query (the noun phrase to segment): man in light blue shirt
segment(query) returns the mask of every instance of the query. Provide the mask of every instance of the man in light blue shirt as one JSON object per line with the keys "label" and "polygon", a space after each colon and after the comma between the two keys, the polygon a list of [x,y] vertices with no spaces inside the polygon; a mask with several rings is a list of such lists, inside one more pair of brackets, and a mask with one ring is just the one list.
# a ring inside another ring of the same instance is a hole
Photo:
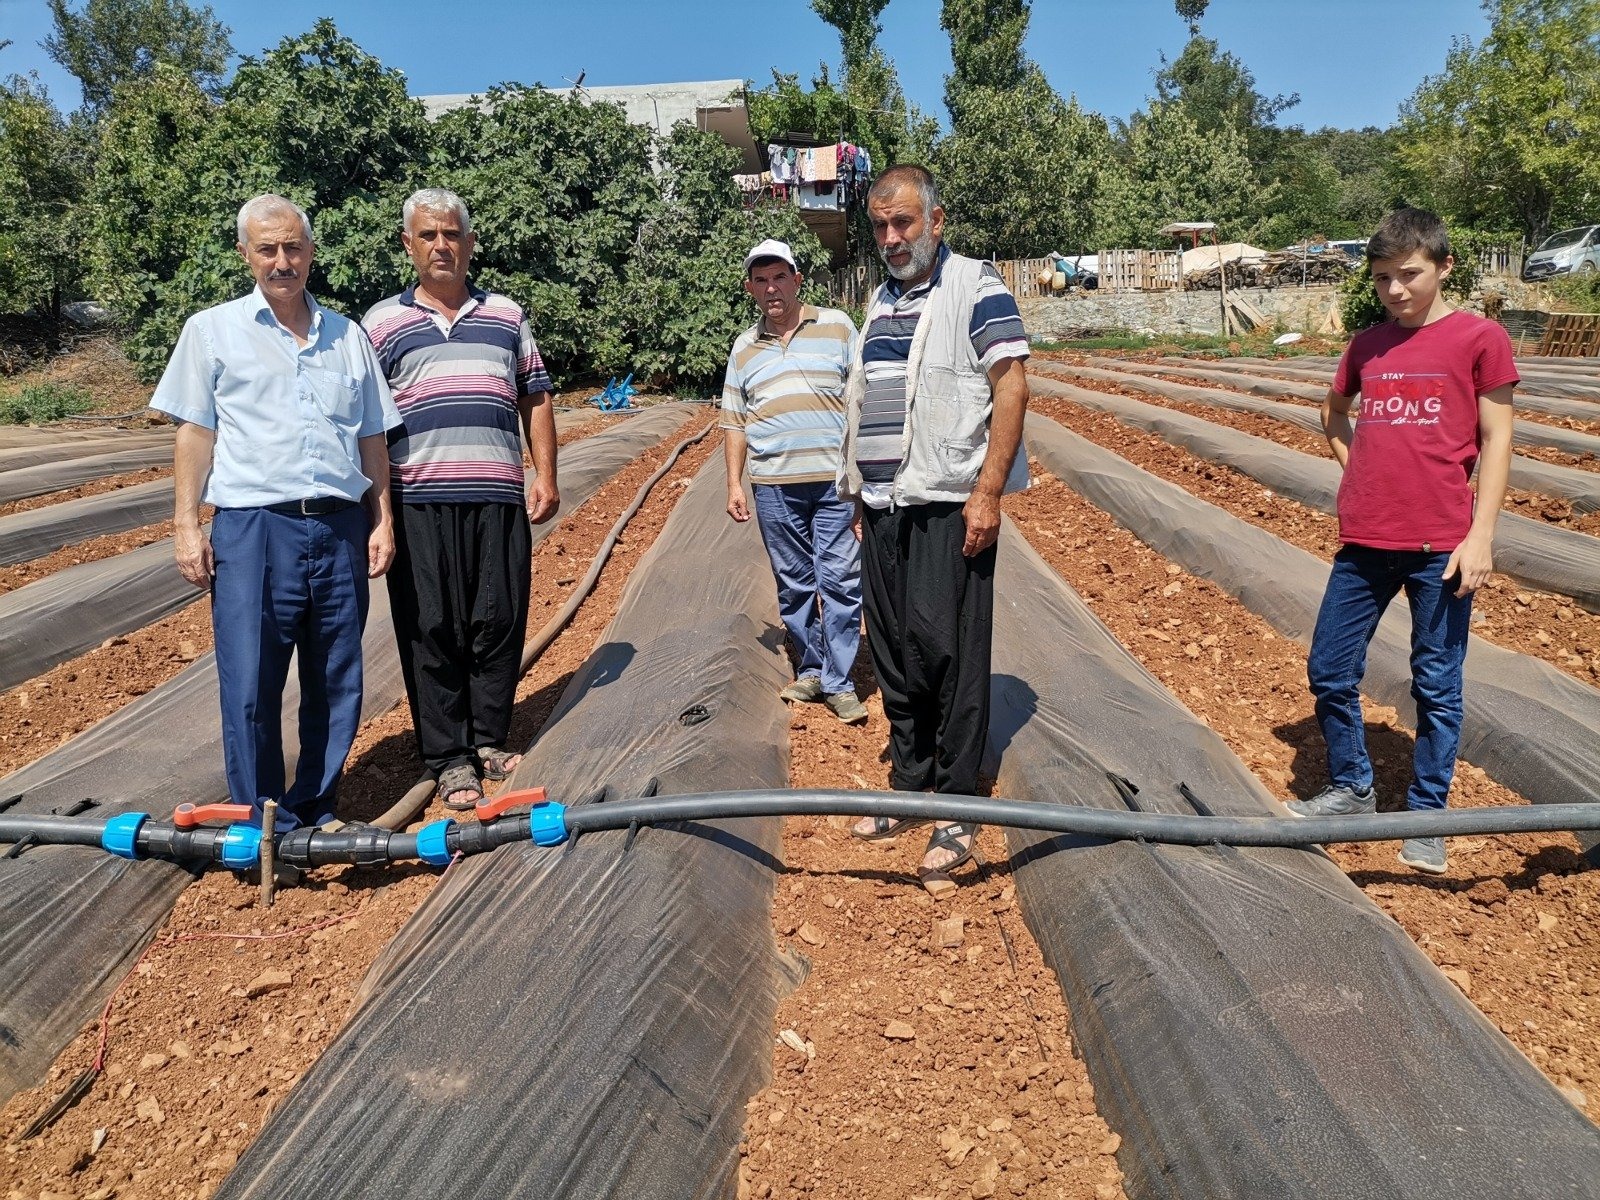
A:
{"label": "man in light blue shirt", "polygon": [[[260,811],[266,799],[280,802],[279,830],[333,820],[339,778],[359,724],[363,685],[361,643],[368,605],[368,580],[386,572],[394,556],[386,431],[401,423],[381,369],[360,326],[318,305],[305,289],[314,249],[309,217],[284,197],[263,194],[244,204],[238,216],[238,246],[258,284],[251,294],[201,312],[188,320],[150,405],[179,422],[175,455],[175,547],[179,570],[191,583],[211,590],[225,762],[231,797]],[[294,783],[286,791],[280,706],[291,656],[296,650],[302,695],[299,716],[300,753]],[[199,520],[202,501],[217,508],[209,539]]]}

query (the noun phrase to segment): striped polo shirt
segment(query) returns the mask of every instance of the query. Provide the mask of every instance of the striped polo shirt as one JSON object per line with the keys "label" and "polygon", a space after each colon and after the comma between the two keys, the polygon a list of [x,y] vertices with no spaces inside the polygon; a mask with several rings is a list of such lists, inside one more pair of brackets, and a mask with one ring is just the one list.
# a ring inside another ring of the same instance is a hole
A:
{"label": "striped polo shirt", "polygon": [[[899,468],[906,417],[906,377],[910,350],[917,324],[951,251],[942,244],[931,278],[909,289],[891,277],[867,312],[862,354],[865,387],[855,460],[863,478],[862,500],[873,508],[889,507],[894,479]],[[984,263],[969,330],[974,351],[985,374],[1004,359],[1030,357],[1019,308],[992,263]]]}
{"label": "striped polo shirt", "polygon": [[400,503],[524,503],[524,474],[517,398],[552,391],[552,383],[521,307],[507,297],[469,286],[469,298],[453,322],[417,300],[415,286],[372,307],[362,321],[389,382],[403,424],[389,433],[391,489]]}
{"label": "striped polo shirt", "polygon": [[857,331],[848,314],[836,309],[802,306],[800,322],[786,346],[778,336],[766,333],[763,319],[737,337],[730,354],[722,397],[721,428],[744,432],[748,445],[748,467],[752,482],[766,485],[829,482],[836,478],[844,426],[844,389],[854,354]]}

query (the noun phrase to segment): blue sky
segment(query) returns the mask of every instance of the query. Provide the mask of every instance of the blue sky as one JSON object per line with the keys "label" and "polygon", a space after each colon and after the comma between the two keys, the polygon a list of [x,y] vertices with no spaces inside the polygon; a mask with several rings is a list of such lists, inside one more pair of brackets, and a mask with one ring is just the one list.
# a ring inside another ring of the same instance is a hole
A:
{"label": "blue sky", "polygon": [[[405,72],[415,94],[476,91],[503,80],[559,85],[584,70],[589,85],[665,82],[742,77],[765,83],[774,67],[809,79],[819,61],[837,62],[838,40],[802,0],[581,0],[402,5],[375,0],[247,2],[218,0],[212,8],[231,27],[236,50],[254,54],[328,14],[367,51]],[[1481,39],[1488,26],[1477,0],[1212,0],[1202,31],[1245,60],[1266,94],[1299,92],[1302,102],[1281,120],[1309,127],[1387,125],[1424,76],[1440,71],[1453,36]],[[1057,90],[1108,116],[1125,116],[1145,101],[1162,53],[1174,58],[1188,37],[1169,0],[1034,0],[1027,50],[1043,66]],[[942,80],[949,67],[948,39],[939,26],[939,0],[892,0],[884,13],[882,45],[895,60],[910,99],[943,120]],[[45,0],[0,0],[0,36],[15,42],[0,54],[0,73],[37,70],[59,105],[73,107],[80,98],[75,84],[36,45],[51,29]]]}

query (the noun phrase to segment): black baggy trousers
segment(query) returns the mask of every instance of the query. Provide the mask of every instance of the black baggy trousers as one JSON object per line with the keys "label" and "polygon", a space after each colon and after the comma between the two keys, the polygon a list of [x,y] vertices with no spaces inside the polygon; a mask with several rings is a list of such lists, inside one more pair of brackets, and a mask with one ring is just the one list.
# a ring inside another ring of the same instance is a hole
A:
{"label": "black baggy trousers", "polygon": [[509,732],[527,622],[531,571],[531,534],[526,512],[519,504],[396,504],[396,558],[388,576],[390,603],[419,753],[427,767],[436,774],[453,765],[476,762],[476,748],[503,745]]}
{"label": "black baggy trousers", "polygon": [[928,503],[887,510],[867,508],[864,513],[862,566],[864,607],[869,647],[891,733],[892,786],[898,790],[975,795],[988,732],[995,545],[970,559],[961,554],[966,532],[961,503]]}

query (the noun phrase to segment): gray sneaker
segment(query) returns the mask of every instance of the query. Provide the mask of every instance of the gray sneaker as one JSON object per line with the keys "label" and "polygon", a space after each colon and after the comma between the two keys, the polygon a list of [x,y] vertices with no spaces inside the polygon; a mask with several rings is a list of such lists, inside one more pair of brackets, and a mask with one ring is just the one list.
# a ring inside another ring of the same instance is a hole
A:
{"label": "gray sneaker", "polygon": [[819,676],[802,676],[780,691],[780,698],[785,701],[794,702],[812,702],[822,698],[822,686]]}
{"label": "gray sneaker", "polygon": [[1426,837],[1405,839],[1398,855],[1399,861],[1418,870],[1432,874],[1445,874],[1447,870],[1447,858],[1443,837]]}
{"label": "gray sneaker", "polygon": [[852,689],[826,696],[824,700],[841,722],[848,724],[862,723],[868,719],[868,712]]}
{"label": "gray sneaker", "polygon": [[1300,818],[1373,814],[1376,810],[1376,791],[1370,787],[1361,792],[1338,785],[1330,785],[1309,800],[1288,802],[1285,807],[1291,815]]}

